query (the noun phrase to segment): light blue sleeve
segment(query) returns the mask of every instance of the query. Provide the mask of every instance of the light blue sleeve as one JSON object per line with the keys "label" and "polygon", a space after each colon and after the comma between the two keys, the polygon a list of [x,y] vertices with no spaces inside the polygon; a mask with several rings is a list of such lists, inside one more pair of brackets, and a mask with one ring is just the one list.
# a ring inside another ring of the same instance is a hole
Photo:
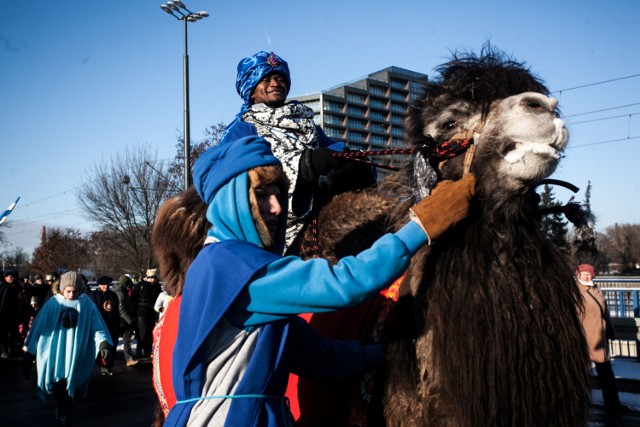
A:
{"label": "light blue sleeve", "polygon": [[355,256],[345,257],[333,266],[323,259],[315,259],[303,260],[298,257],[284,257],[270,264],[258,272],[251,283],[244,289],[227,314],[227,318],[235,325],[249,327],[276,321],[292,315],[303,313],[332,311],[340,308],[354,306],[371,297],[388,286],[406,270],[412,257],[418,249],[428,242],[428,237],[418,225],[411,221],[395,234],[387,234],[376,241],[372,247]]}

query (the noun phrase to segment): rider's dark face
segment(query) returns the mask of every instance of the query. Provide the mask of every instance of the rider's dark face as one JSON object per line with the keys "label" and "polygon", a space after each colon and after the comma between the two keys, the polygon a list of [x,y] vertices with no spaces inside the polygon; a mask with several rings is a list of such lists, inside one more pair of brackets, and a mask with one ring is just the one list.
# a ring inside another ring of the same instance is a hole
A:
{"label": "rider's dark face", "polygon": [[276,108],[284,105],[289,89],[287,80],[281,73],[273,73],[264,77],[256,86],[252,94],[251,99],[253,104],[263,103],[271,107]]}

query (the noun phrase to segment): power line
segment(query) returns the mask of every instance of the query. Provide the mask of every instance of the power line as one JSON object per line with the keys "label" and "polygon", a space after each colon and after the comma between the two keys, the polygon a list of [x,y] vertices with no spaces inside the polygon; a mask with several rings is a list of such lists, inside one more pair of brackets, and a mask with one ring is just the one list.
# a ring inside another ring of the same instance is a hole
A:
{"label": "power line", "polygon": [[640,139],[640,136],[634,136],[630,137],[622,138],[618,139],[601,141],[590,143],[578,145],[567,147],[567,149],[580,148],[592,146],[596,145],[600,145],[607,144],[635,139]]}
{"label": "power line", "polygon": [[633,106],[640,105],[640,102],[636,102],[638,103],[634,103],[620,106],[605,108],[606,109],[595,110],[587,112],[580,113],[569,115],[564,116],[561,118],[569,118],[584,115],[607,111],[624,108]]}
{"label": "power line", "polygon": [[617,78],[607,80],[593,83],[586,84],[582,85],[554,91],[550,92],[551,94],[556,93],[560,93],[582,88],[594,86],[622,80],[633,78],[640,76],[640,72],[639,74],[636,74],[628,76]]}
{"label": "power line", "polygon": [[627,117],[631,117],[640,114],[640,112],[636,112],[636,113],[617,115],[618,116],[611,116],[607,117],[588,120],[577,122],[571,122],[567,124],[569,124],[574,125],[587,123],[601,121],[619,118]]}
{"label": "power line", "polygon": [[49,200],[55,197],[57,197],[61,195],[64,195],[72,191],[74,191],[86,185],[85,183],[84,185],[78,186],[68,190],[49,196],[46,197],[29,203],[16,206],[16,210],[19,206],[21,208],[25,208],[38,203]]}

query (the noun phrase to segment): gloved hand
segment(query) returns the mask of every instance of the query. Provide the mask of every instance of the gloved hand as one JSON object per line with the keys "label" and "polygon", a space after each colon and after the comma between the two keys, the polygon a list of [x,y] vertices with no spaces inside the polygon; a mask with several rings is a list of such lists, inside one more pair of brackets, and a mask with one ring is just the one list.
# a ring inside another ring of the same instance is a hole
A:
{"label": "gloved hand", "polygon": [[25,352],[23,357],[22,366],[22,376],[25,380],[29,380],[31,377],[31,373],[34,363],[35,359],[35,355],[32,354],[28,352]]}
{"label": "gloved hand", "polygon": [[337,165],[337,159],[331,155],[335,152],[334,151],[326,148],[311,149],[307,148],[303,152],[300,158],[298,177],[308,183],[315,183],[319,176],[329,174]]}
{"label": "gloved hand", "polygon": [[411,219],[417,222],[426,233],[431,241],[435,240],[451,226],[463,219],[468,215],[470,200],[475,194],[475,176],[470,174],[458,181],[443,181],[436,185],[429,196],[410,209]]}
{"label": "gloved hand", "polygon": [[101,359],[101,365],[104,366],[109,366],[113,355],[112,347],[109,345],[107,341],[103,341],[100,345],[99,350],[99,356]]}

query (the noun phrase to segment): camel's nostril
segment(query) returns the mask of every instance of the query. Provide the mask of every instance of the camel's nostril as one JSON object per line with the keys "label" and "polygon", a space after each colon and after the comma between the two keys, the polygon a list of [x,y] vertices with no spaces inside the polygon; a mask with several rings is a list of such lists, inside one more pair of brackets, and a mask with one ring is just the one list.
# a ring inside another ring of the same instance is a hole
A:
{"label": "camel's nostril", "polygon": [[516,143],[512,141],[508,142],[510,143],[505,144],[505,145],[502,152],[503,156],[512,151],[516,149]]}

